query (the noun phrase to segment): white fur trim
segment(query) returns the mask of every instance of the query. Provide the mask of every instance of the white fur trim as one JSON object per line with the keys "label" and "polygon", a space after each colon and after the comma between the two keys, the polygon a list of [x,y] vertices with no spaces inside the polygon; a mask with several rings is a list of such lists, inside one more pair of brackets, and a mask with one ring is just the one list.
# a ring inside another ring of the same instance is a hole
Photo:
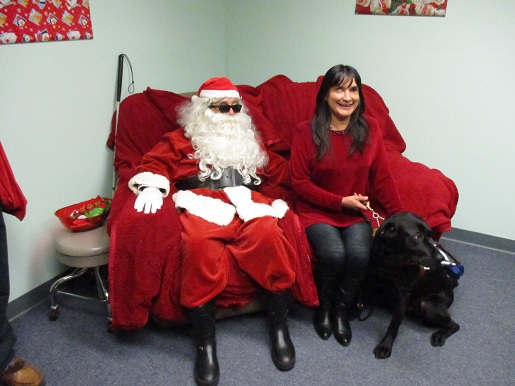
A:
{"label": "white fur trim", "polygon": [[189,213],[221,226],[227,226],[233,219],[236,211],[233,206],[218,199],[204,196],[198,195],[188,190],[179,191],[171,196],[175,203],[175,207],[187,210]]}
{"label": "white fur trim", "polygon": [[132,177],[128,184],[130,190],[136,194],[139,194],[138,188],[141,186],[145,186],[158,188],[162,193],[163,197],[167,197],[169,193],[170,189],[170,185],[169,180],[165,177],[161,175],[156,174],[149,172],[142,172]]}
{"label": "white fur trim", "polygon": [[202,98],[196,95],[193,95],[191,98],[192,102],[196,102],[197,100],[201,99],[205,101],[207,104],[207,102],[209,98]]}
{"label": "white fur trim", "polygon": [[273,201],[271,205],[274,209],[276,214],[274,217],[281,218],[283,218],[288,210],[289,210],[288,204],[284,201],[281,199],[277,199]]}
{"label": "white fur trim", "polygon": [[251,191],[247,188],[243,186],[239,186],[237,187],[233,187],[225,188],[224,191],[227,195],[230,201],[235,205],[238,216],[245,222],[255,218],[270,216],[277,218],[283,218],[286,212],[289,208],[285,201],[278,199],[274,201],[271,205],[252,202]]}
{"label": "white fur trim", "polygon": [[251,196],[251,191],[247,187],[243,186],[236,186],[232,187],[228,187],[223,189],[227,195],[229,199],[236,207],[244,204],[253,203]]}
{"label": "white fur trim", "polygon": [[234,90],[202,90],[199,95],[201,97],[209,98],[211,99],[215,98],[219,99],[228,98],[235,98],[240,99],[240,95],[238,91]]}

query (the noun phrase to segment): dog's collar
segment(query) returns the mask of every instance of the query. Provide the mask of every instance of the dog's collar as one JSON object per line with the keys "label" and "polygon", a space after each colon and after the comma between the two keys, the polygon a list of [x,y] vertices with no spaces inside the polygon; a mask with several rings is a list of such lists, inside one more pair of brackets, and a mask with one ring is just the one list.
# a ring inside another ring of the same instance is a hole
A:
{"label": "dog's collar", "polygon": [[[411,260],[412,259],[406,258],[400,262],[399,266],[403,267],[415,265]],[[419,264],[420,269],[426,271],[431,269],[430,267]]]}
{"label": "dog's collar", "polygon": [[[407,259],[402,260],[399,265],[402,267],[404,267],[414,265],[410,258],[405,258]],[[421,264],[418,264],[420,268],[421,271],[428,271],[432,269],[428,266],[425,266]]]}
{"label": "dog's collar", "polygon": [[[419,272],[418,276],[419,278],[423,276],[426,272],[431,270],[431,268],[430,267],[419,264]],[[409,259],[405,259],[407,260],[402,261],[400,265],[401,267],[414,266]]]}
{"label": "dog's collar", "polygon": [[419,264],[420,269],[419,270],[419,275],[418,277],[420,278],[425,275],[425,273],[431,270],[431,268],[426,266],[420,265]]}

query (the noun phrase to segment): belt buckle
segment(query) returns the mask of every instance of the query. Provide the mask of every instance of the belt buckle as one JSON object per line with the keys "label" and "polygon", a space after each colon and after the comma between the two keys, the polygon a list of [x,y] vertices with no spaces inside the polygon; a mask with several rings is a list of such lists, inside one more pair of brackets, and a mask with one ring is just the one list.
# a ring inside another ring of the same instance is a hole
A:
{"label": "belt buckle", "polygon": [[222,189],[228,187],[238,186],[243,184],[243,178],[237,174],[233,167],[228,167],[223,170],[220,179],[216,180],[209,179],[210,190],[217,190]]}
{"label": "belt buckle", "polygon": [[230,186],[236,186],[236,175],[233,167],[231,167],[229,168],[231,184]]}

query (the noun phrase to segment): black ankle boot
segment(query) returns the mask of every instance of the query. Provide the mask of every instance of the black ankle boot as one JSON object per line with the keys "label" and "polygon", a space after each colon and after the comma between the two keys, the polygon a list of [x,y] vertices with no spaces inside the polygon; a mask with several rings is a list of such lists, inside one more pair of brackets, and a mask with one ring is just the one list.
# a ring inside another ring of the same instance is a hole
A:
{"label": "black ankle boot", "polygon": [[192,308],[188,310],[189,318],[193,325],[196,344],[196,359],[194,372],[196,383],[200,385],[216,386],[219,382],[219,375],[220,373],[216,349],[215,326],[215,317],[216,301],[213,299],[201,306]]}
{"label": "black ankle boot", "polygon": [[348,317],[347,316],[345,308],[338,304],[335,304],[333,311],[333,329],[334,335],[336,339],[341,345],[346,346],[350,344],[352,337],[352,332]]}
{"label": "black ankle boot", "polygon": [[336,282],[336,278],[323,277],[318,274],[315,277],[315,283],[317,288],[319,303],[320,305],[315,309],[314,320],[314,326],[315,330],[321,339],[325,340],[329,339],[333,331],[331,320],[332,301]]}
{"label": "black ankle boot", "polygon": [[356,316],[357,307],[356,306],[360,282],[358,279],[350,278],[345,278],[344,282],[339,284],[336,288],[332,319],[334,336],[339,343],[344,346],[348,346],[352,339],[352,332],[350,324],[350,320],[353,320]]}
{"label": "black ankle boot", "polygon": [[271,351],[272,359],[275,365],[279,370],[286,371],[293,369],[295,362],[295,349],[290,337],[287,322],[287,314],[289,310],[289,297],[287,292],[280,292],[278,293],[272,293],[270,298],[268,311],[269,327],[269,334],[272,346]]}

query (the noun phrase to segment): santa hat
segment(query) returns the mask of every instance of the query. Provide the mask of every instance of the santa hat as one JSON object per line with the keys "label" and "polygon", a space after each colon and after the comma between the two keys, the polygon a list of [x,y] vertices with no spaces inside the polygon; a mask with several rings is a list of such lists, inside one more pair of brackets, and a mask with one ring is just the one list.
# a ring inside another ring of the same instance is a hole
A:
{"label": "santa hat", "polygon": [[198,96],[200,97],[221,99],[226,98],[241,98],[237,88],[228,78],[224,77],[215,77],[208,80],[201,85],[198,91]]}

